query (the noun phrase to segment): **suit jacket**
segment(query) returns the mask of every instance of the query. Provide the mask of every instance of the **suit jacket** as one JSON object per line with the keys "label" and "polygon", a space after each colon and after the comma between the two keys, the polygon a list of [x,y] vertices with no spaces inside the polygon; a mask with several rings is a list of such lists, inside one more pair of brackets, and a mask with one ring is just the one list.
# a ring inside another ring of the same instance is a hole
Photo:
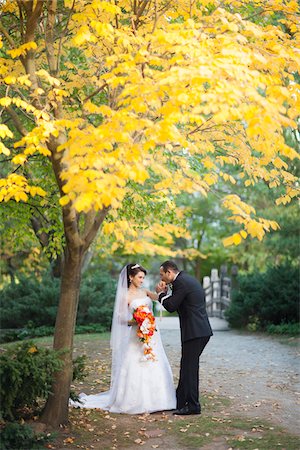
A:
{"label": "suit jacket", "polygon": [[172,293],[167,295],[164,293],[159,294],[159,300],[160,302],[168,312],[172,312],[177,311],[179,316],[181,333],[181,341],[184,342],[195,338],[211,336],[213,334],[206,311],[205,298],[205,294],[200,282],[193,277],[184,272],[180,272],[173,283]]}

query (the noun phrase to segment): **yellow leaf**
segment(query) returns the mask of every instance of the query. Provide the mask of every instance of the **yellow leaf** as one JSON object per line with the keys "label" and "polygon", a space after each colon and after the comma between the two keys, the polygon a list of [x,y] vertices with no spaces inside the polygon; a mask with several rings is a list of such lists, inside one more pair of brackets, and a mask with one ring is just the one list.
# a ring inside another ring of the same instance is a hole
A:
{"label": "yellow leaf", "polygon": [[234,243],[233,240],[233,236],[231,236],[226,238],[225,238],[222,240],[223,244],[225,247],[230,246]]}
{"label": "yellow leaf", "polygon": [[43,191],[45,190],[40,187],[38,185],[36,188],[36,194],[42,197],[45,197],[46,195],[46,191]]}
{"label": "yellow leaf", "polygon": [[10,105],[12,101],[11,98],[7,97],[4,97],[0,99],[0,105],[5,107]]}
{"label": "yellow leaf", "polygon": [[236,233],[231,236],[222,240],[223,244],[225,247],[230,246],[234,244],[235,245],[239,245],[241,243],[242,239],[240,233]]}
{"label": "yellow leaf", "polygon": [[27,202],[28,198],[27,194],[24,192],[20,191],[19,194],[19,199],[25,201],[23,202]]}
{"label": "yellow leaf", "polygon": [[240,233],[243,238],[246,239],[246,238],[248,235],[248,234],[245,230],[241,230]]}
{"label": "yellow leaf", "polygon": [[53,77],[44,69],[41,69],[35,73],[40,77],[45,79],[50,85],[59,86],[60,84],[60,80],[56,79],[58,78]]}
{"label": "yellow leaf", "polygon": [[12,158],[12,163],[19,165],[18,164],[24,165],[23,164],[27,161],[27,157],[24,154],[20,154],[15,156]]}
{"label": "yellow leaf", "polygon": [[0,137],[3,138],[7,137],[12,138],[13,136],[13,134],[8,127],[4,124],[0,124]]}
{"label": "yellow leaf", "polygon": [[6,52],[9,54],[14,58],[18,57],[27,53],[27,51],[38,48],[36,43],[32,41],[33,42],[28,42],[22,45],[15,49],[9,50]]}
{"label": "yellow leaf", "polygon": [[5,77],[3,81],[7,84],[15,84],[16,82],[16,77],[12,76],[9,76]]}
{"label": "yellow leaf", "polygon": [[61,197],[59,201],[60,205],[63,206],[67,205],[70,201],[70,200],[69,196],[65,195],[66,196]]}
{"label": "yellow leaf", "polygon": [[10,150],[1,142],[0,143],[0,155],[1,153],[7,156],[11,155],[10,154]]}
{"label": "yellow leaf", "polygon": [[239,245],[241,243],[242,239],[241,235],[239,233],[235,233],[232,237],[233,238],[233,242],[235,245]]}
{"label": "yellow leaf", "polygon": [[38,350],[36,346],[33,346],[28,349],[28,353],[32,354],[38,352]]}

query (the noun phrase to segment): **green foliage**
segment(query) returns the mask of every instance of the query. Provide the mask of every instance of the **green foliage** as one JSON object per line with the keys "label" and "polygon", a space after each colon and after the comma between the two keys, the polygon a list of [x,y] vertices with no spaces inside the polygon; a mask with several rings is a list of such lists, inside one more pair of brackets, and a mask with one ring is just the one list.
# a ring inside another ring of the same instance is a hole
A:
{"label": "green foliage", "polygon": [[0,448],[3,450],[10,450],[14,449],[19,450],[27,450],[40,449],[44,448],[44,443],[49,441],[50,434],[35,434],[33,430],[29,425],[14,422],[12,423],[7,423],[1,431],[0,436]]}
{"label": "green foliage", "polygon": [[[0,335],[0,342],[5,343],[24,340],[30,338],[30,339],[35,338],[48,336],[52,336],[54,333],[54,327],[44,326],[39,327],[26,327],[22,329],[13,330],[5,331]],[[77,325],[75,328],[75,334],[100,333],[107,331],[107,329],[104,325],[98,324],[82,325]]]}
{"label": "green foliage", "polygon": [[276,325],[280,325],[284,323],[297,323],[299,316],[299,284],[298,269],[292,265],[287,264],[275,267],[270,267],[266,272],[262,273],[258,271],[244,275],[238,277],[238,288],[233,291],[231,304],[225,313],[227,319],[230,325],[235,328],[246,327],[250,330],[255,331],[259,329],[264,330],[271,324]]}
{"label": "green foliage", "polygon": [[272,324],[267,326],[266,331],[271,334],[288,335],[292,336],[296,336],[300,335],[300,324],[299,322],[297,323],[283,323],[279,325],[274,325]]}
{"label": "green foliage", "polygon": [[0,388],[1,402],[0,411],[2,418],[11,420],[18,417],[20,410],[25,407],[31,408],[37,405],[37,399],[46,399],[51,391],[51,387],[54,373],[61,368],[61,361],[57,353],[52,350],[43,348],[38,348],[32,341],[28,341],[9,348],[7,351],[0,355],[0,374],[1,384]]}
{"label": "green foliage", "polygon": [[[97,324],[102,326],[102,330],[98,329],[91,329],[92,332],[97,331],[109,331],[111,324],[116,288],[116,283],[109,273],[100,269],[99,272],[89,273],[84,274],[81,286],[77,320],[77,325],[84,325]],[[84,332],[90,332],[88,329]]]}
{"label": "green foliage", "polygon": [[[0,305],[1,309],[1,329],[18,329],[22,328],[23,330],[16,333],[12,331],[8,332],[6,342],[15,338],[33,337],[48,335],[53,332],[48,328],[54,326],[59,296],[59,280],[49,276],[49,273],[45,273],[40,281],[34,277],[21,276],[18,283],[12,283],[4,288],[1,293]],[[96,331],[100,332],[109,330],[111,323],[116,285],[109,273],[101,271],[100,273],[90,274],[84,274],[81,287],[77,320],[77,325],[81,326],[93,324],[98,325],[97,329],[94,328],[89,331]],[[89,332],[88,328],[83,332]]]}
{"label": "green foliage", "polygon": [[12,283],[2,290],[0,304],[2,313],[1,316],[1,328],[23,328],[25,324],[29,324],[29,326],[54,325],[59,295],[59,281],[53,278],[46,272],[40,281],[34,277],[21,276],[18,283]]}
{"label": "green foliage", "polygon": [[73,362],[73,376],[72,381],[83,381],[86,377],[88,375],[88,371],[86,365],[87,360],[87,356],[85,355],[79,355]]}
{"label": "green foliage", "polygon": [[[83,381],[88,375],[88,370],[86,365],[87,359],[86,355],[80,355],[74,360],[73,361],[73,374],[72,381]],[[79,401],[80,399],[78,394],[76,394],[71,388],[70,395],[70,399],[74,401]]]}

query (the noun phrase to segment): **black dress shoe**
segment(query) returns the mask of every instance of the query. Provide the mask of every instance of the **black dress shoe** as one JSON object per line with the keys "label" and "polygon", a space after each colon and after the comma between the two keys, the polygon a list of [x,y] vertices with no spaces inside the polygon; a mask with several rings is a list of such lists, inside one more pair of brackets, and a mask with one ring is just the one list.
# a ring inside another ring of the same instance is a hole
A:
{"label": "black dress shoe", "polygon": [[187,405],[182,408],[178,409],[173,412],[173,415],[192,415],[201,414],[201,409],[199,408],[193,409],[189,408]]}

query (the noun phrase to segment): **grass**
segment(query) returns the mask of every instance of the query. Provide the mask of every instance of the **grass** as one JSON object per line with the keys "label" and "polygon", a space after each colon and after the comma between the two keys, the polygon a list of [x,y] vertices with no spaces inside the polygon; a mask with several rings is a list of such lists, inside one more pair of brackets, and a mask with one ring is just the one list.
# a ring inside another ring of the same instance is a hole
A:
{"label": "grass", "polygon": [[200,449],[205,445],[215,442],[224,442],[228,448],[254,450],[254,449],[273,450],[277,448],[292,450],[299,450],[300,442],[299,437],[290,434],[278,427],[273,426],[267,422],[255,419],[228,417],[225,418],[208,416],[203,416],[200,421],[185,421],[177,422],[174,427],[174,431],[177,435],[180,448],[196,448]]}
{"label": "grass", "polygon": [[158,448],[167,450],[174,449],[212,449],[221,444],[223,449],[272,450],[279,448],[283,450],[298,450],[300,446],[299,437],[293,435],[267,421],[256,418],[236,417],[224,412],[230,404],[230,399],[213,395],[206,395],[201,398],[204,411],[201,416],[173,416],[171,412],[139,415],[132,416],[128,415],[114,414],[98,410],[87,410],[71,409],[70,416],[72,427],[67,432],[66,437],[55,443],[54,448],[59,448],[69,438],[69,444],[67,448],[71,449],[80,448],[101,450],[116,449],[136,449],[146,444],[147,448]]}
{"label": "grass", "polygon": [[[75,335],[74,340],[74,346],[79,345],[83,342],[90,341],[107,340],[111,337],[109,332],[104,332],[102,333],[93,333],[81,334]],[[47,346],[51,346],[53,342],[53,336],[49,336],[45,337],[38,337],[30,339],[30,340],[34,341],[37,345]],[[0,344],[1,347],[5,349],[25,341],[21,340],[20,341],[16,341],[7,343],[4,343]]]}

